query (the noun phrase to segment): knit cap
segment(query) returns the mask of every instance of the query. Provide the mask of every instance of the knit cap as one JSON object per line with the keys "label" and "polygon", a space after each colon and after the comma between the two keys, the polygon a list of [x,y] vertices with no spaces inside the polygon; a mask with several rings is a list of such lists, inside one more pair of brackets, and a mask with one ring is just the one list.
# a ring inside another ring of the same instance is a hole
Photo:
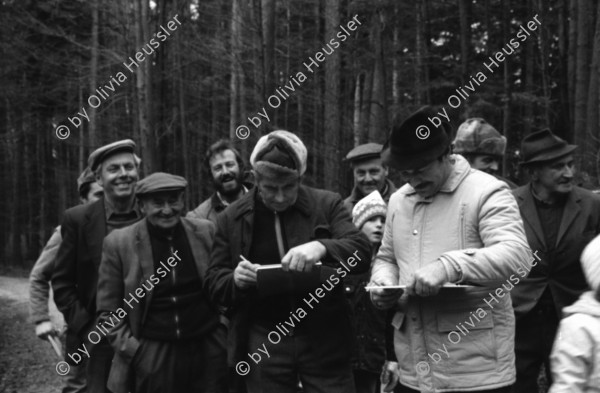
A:
{"label": "knit cap", "polygon": [[387,206],[379,191],[374,191],[357,202],[352,211],[353,221],[354,225],[359,229],[364,225],[364,223],[377,216],[381,216],[385,217],[387,212]]}
{"label": "knit cap", "polygon": [[581,255],[581,264],[587,281],[591,289],[596,292],[600,286],[600,236],[597,236],[586,246]]}
{"label": "knit cap", "polygon": [[301,140],[294,134],[288,131],[282,130],[276,130],[260,138],[257,143],[250,157],[250,163],[253,169],[261,175],[271,178],[282,180],[286,178],[296,178],[301,176],[305,173],[307,166],[307,149]]}

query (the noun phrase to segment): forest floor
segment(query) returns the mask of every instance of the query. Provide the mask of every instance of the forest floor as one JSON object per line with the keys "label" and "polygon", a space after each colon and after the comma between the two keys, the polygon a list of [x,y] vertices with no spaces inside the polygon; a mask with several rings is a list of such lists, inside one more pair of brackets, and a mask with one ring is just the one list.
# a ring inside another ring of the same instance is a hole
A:
{"label": "forest floor", "polygon": [[[29,288],[28,277],[12,277],[0,276],[0,393],[59,393],[62,385],[61,378],[57,373],[55,369],[58,359],[49,342],[41,340],[35,336],[34,325],[30,322],[29,313]],[[61,316],[54,307],[51,312],[52,320],[60,323]]]}

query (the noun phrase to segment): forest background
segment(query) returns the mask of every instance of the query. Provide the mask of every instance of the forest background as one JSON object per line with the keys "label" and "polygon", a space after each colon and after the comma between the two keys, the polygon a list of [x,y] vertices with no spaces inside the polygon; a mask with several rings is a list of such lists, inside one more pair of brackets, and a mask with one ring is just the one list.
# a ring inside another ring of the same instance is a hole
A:
{"label": "forest background", "polygon": [[[202,164],[205,149],[218,138],[231,138],[247,159],[259,136],[279,127],[296,133],[308,145],[309,159],[306,183],[348,195],[353,184],[349,167],[342,159],[353,146],[367,142],[385,143],[393,117],[403,118],[426,103],[447,109],[454,129],[467,117],[482,116],[509,139],[503,170],[504,175],[522,184],[526,180],[518,168],[520,139],[530,132],[547,127],[579,148],[577,152],[578,184],[596,189],[599,175],[600,71],[600,2],[591,0],[172,0],[0,0],[0,207],[0,267],[29,269],[65,210],[78,202],[75,182],[93,148],[119,139],[132,138],[137,142],[144,175],[160,170],[185,176],[190,183],[186,204],[190,210],[213,192],[208,174]],[[496,53],[511,49],[510,42],[535,15],[542,24],[491,72],[485,66]],[[349,36],[310,73],[305,66],[317,52],[330,51],[326,44],[340,32],[342,25]],[[469,93],[455,109],[447,101],[459,89]],[[481,70],[487,78],[473,92],[465,89]],[[130,70],[125,66],[144,48],[151,53]],[[249,127],[250,135],[243,140],[234,133],[241,124]],[[355,15],[361,23],[349,31],[347,24]],[[287,88],[300,71],[307,77]],[[169,23],[176,16],[180,25],[169,31]],[[248,118],[259,117],[262,121],[257,129]],[[157,33],[163,31],[171,33],[162,41]],[[275,100],[270,96],[277,95],[282,103],[274,109]],[[257,115],[264,108],[270,121]],[[66,125],[71,135],[64,138]]]}

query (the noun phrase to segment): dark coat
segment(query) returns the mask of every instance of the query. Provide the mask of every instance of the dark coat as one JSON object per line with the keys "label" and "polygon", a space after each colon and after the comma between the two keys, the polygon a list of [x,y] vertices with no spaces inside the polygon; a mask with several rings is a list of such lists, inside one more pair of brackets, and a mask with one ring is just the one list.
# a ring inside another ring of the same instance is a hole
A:
{"label": "dark coat", "polygon": [[[352,211],[357,202],[366,196],[361,194],[358,190],[356,186],[354,186],[350,194],[344,201],[344,205],[352,216]],[[388,203],[390,197],[397,189],[392,181],[386,178],[386,183],[387,187],[382,195],[383,200]]]}
{"label": "dark coat", "polygon": [[557,315],[560,320],[562,308],[570,305],[577,300],[580,295],[587,290],[587,285],[580,263],[580,256],[584,248],[600,231],[600,196],[582,188],[576,187],[570,192],[563,213],[555,249],[551,253],[545,239],[529,184],[513,190],[523,219],[526,234],[531,250],[541,259],[531,270],[527,278],[523,279],[511,292],[515,313],[518,318],[528,312],[536,305],[547,286],[549,286],[555,305]]}
{"label": "dark coat", "polygon": [[107,231],[106,226],[104,199],[102,198],[92,204],[76,206],[65,211],[61,228],[62,242],[57,253],[54,272],[52,278],[52,287],[54,294],[54,300],[58,308],[63,314],[67,326],[66,353],[74,353],[82,343],[88,330],[93,327],[96,313],[96,290],[98,278],[98,271],[102,254],[102,244]]}
{"label": "dark coat", "polygon": [[[140,335],[154,292],[143,287],[141,283],[151,283],[161,279],[155,268],[146,218],[136,224],[111,232],[104,241],[104,249],[99,274],[97,303],[101,321],[115,322],[115,317],[110,320],[110,311],[117,315],[120,307],[127,313],[122,323],[110,331],[108,338],[115,352],[109,376],[108,385],[114,393],[127,392],[130,363],[138,348]],[[181,221],[188,239],[200,279],[203,281],[206,273],[214,231],[214,224],[207,220],[196,220],[183,218]],[[216,327],[218,323],[218,314],[214,310],[212,318],[207,319],[205,323]],[[139,304],[130,300],[132,295],[139,300]],[[132,306],[125,305],[124,298],[129,300]],[[142,295],[136,295],[140,288]]]}
{"label": "dark coat", "polygon": [[[207,275],[208,290],[214,302],[229,308],[231,317],[229,336],[229,361],[232,366],[248,354],[247,341],[249,325],[246,306],[257,297],[256,290],[242,291],[234,285],[233,272],[240,260],[240,255],[249,255],[252,239],[254,216],[254,206],[257,193],[254,189],[232,205],[217,217],[217,230],[211,256],[211,262]],[[296,203],[288,209],[282,220],[287,245],[291,248],[315,240],[319,241],[327,248],[327,256],[320,261],[325,265],[340,268],[340,261],[345,261],[355,253],[361,258],[353,273],[365,272],[369,267],[371,251],[369,240],[352,223],[350,216],[338,194],[301,185]],[[341,286],[327,295],[330,299],[307,311],[313,322],[311,326],[319,325],[319,332],[314,334],[314,346],[328,346],[334,351],[347,351],[350,346],[351,334],[348,305]]]}

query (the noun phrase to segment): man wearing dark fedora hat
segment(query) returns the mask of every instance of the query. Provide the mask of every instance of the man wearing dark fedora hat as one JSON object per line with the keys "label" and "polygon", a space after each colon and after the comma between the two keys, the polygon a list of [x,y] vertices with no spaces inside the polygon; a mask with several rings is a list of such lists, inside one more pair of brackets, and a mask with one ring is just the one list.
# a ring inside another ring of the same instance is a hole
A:
{"label": "man wearing dark fedora hat", "polygon": [[514,191],[524,223],[529,244],[539,258],[539,262],[532,267],[528,275],[511,293],[516,319],[515,349],[516,353],[517,380],[514,392],[538,392],[537,379],[542,365],[549,381],[551,379],[549,358],[562,308],[570,305],[588,288],[579,261],[583,248],[600,232],[600,197],[573,184],[574,169],[573,153],[577,147],[556,136],[548,128],[526,136],[522,142],[521,153],[524,160],[520,163],[530,175],[530,182]]}
{"label": "man wearing dark fedora hat", "polygon": [[[371,283],[375,286],[404,286],[406,289],[378,288],[371,290],[371,299],[376,307],[396,310],[393,320],[395,353],[398,359],[401,392],[508,392],[515,379],[514,356],[514,315],[509,297],[499,291],[510,290],[502,287],[530,253],[516,202],[507,185],[488,174],[472,169],[464,156],[450,154],[450,124],[445,123],[433,128],[427,119],[436,114],[430,106],[421,109],[402,122],[395,121],[382,154],[384,162],[398,169],[407,183],[391,197],[388,207],[384,236],[372,270]],[[464,288],[442,288],[449,283],[474,284]],[[459,324],[470,323],[468,330],[457,332]]]}

